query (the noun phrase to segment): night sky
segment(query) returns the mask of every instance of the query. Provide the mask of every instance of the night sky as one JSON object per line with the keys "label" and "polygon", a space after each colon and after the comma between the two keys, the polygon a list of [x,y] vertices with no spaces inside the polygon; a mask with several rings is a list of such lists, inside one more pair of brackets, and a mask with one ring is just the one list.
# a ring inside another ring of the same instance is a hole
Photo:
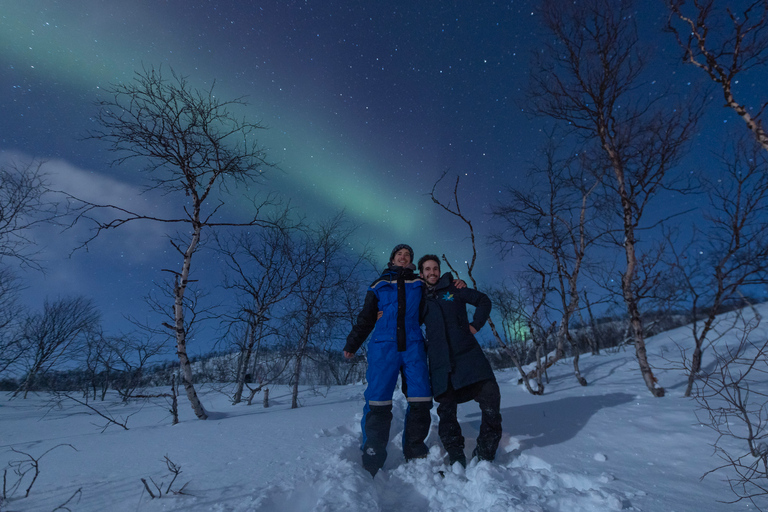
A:
{"label": "night sky", "polygon": [[[470,256],[465,228],[434,205],[427,194],[443,172],[462,177],[462,203],[482,238],[491,230],[488,213],[508,185],[520,184],[541,142],[543,122],[526,116],[524,98],[530,56],[541,40],[535,2],[301,1],[210,2],[171,0],[102,1],[4,0],[0,2],[0,158],[43,158],[54,185],[84,198],[163,210],[161,196],[138,196],[144,178],[135,162],[112,168],[106,144],[81,138],[94,127],[95,102],[108,84],[129,81],[142,66],[171,68],[202,89],[212,85],[223,100],[244,96],[250,104],[243,114],[268,126],[260,139],[281,170],[272,172],[266,188],[277,191],[312,216],[329,216],[345,208],[352,219],[362,224],[360,239],[369,239],[383,266],[394,244],[411,243],[417,255],[444,252],[460,263]],[[103,235],[86,250],[69,254],[86,233],[83,227],[39,235],[46,274],[23,272],[31,302],[39,306],[46,295],[83,294],[97,299],[109,330],[125,311],[141,317],[146,308],[141,300],[164,269],[180,264],[159,227],[135,224]],[[500,263],[492,248],[481,245],[478,272],[481,279],[511,271],[515,259]],[[673,40],[660,34],[645,42],[661,56],[653,71],[667,78],[677,64],[664,46]],[[219,279],[215,260],[202,255],[193,265],[196,278]],[[649,27],[659,28],[665,13],[637,13]]]}

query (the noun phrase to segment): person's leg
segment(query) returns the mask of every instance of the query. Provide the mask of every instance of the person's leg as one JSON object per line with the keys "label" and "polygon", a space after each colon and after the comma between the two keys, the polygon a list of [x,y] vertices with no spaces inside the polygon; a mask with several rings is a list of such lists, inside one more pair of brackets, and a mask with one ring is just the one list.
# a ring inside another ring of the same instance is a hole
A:
{"label": "person's leg", "polygon": [[436,399],[438,403],[437,411],[439,418],[438,432],[441,442],[449,457],[449,462],[451,465],[456,462],[460,462],[462,466],[466,466],[466,457],[464,453],[464,438],[462,434],[460,425],[457,418],[457,403],[453,389],[449,387],[449,390]]}
{"label": "person's leg", "polygon": [[425,443],[431,424],[431,416],[430,411],[432,407],[431,399],[429,402],[409,402],[406,412],[403,440],[403,451],[406,461],[415,458],[425,458],[428,453],[428,449]]}
{"label": "person's leg", "polygon": [[389,438],[389,433],[392,417],[392,404],[384,405],[371,405],[367,400],[364,409],[362,422],[363,426],[362,464],[364,468],[374,476],[385,463],[387,456],[387,452],[386,448]]}
{"label": "person's leg", "polygon": [[408,407],[406,411],[403,439],[403,452],[406,460],[427,457],[428,449],[424,441],[428,436],[431,423],[431,416],[430,412],[432,405],[431,389],[425,350],[422,343],[411,343],[406,352],[402,353],[403,368],[403,389],[408,401]]}
{"label": "person's leg", "polygon": [[475,399],[480,406],[481,412],[481,422],[480,431],[477,440],[477,447],[473,455],[477,455],[479,459],[492,461],[495,457],[496,451],[502,435],[501,416],[500,411],[500,391],[497,383],[495,379],[489,379],[483,383],[483,385]]}
{"label": "person's leg", "polygon": [[362,451],[362,461],[364,468],[374,476],[383,465],[387,457],[387,447],[392,416],[392,396],[396,384],[399,367],[399,357],[394,343],[381,342],[369,344],[367,377],[368,383],[365,393],[366,401],[361,422],[363,436]]}

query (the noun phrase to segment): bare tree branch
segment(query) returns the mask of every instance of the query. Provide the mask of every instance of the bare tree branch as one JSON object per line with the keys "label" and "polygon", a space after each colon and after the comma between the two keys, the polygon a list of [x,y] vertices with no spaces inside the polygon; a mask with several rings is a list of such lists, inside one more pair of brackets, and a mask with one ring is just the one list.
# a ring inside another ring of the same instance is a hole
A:
{"label": "bare tree branch", "polygon": [[[82,244],[84,248],[104,231],[120,227],[130,222],[139,221],[181,225],[180,231],[171,237],[171,244],[181,256],[181,267],[173,271],[172,294],[173,330],[181,369],[182,383],[197,418],[206,419],[207,415],[192,382],[192,372],[187,350],[189,328],[187,290],[191,282],[192,258],[202,240],[203,231],[240,226],[265,226],[273,224],[266,215],[277,203],[272,195],[259,202],[253,201],[252,215],[246,220],[231,220],[222,217],[221,210],[233,187],[249,187],[263,183],[264,171],[272,167],[256,137],[256,132],[265,128],[261,124],[250,122],[235,115],[233,110],[247,104],[241,99],[226,101],[214,94],[213,86],[205,92],[192,88],[186,78],[171,71],[168,79],[160,70],[146,69],[136,73],[133,81],[114,84],[106,90],[108,98],[99,101],[97,119],[101,128],[89,133],[89,138],[105,142],[115,154],[113,165],[121,165],[136,160],[143,164],[149,181],[146,190],[157,190],[184,203],[181,215],[163,217],[146,215],[117,205],[92,203],[69,196],[77,212],[74,222],[89,220],[95,227],[92,236]],[[99,220],[94,212],[112,214],[112,220]]]}
{"label": "bare tree branch", "polygon": [[729,7],[721,7],[713,0],[666,0],[670,13],[666,27],[668,32],[672,33],[683,51],[682,61],[702,70],[721,90],[726,107],[734,111],[745,123],[748,129],[764,150],[768,151],[768,136],[762,122],[762,115],[768,102],[764,100],[756,110],[743,99],[747,94],[738,97],[737,84],[751,70],[765,66],[768,61],[768,0],[747,1],[739,12]]}
{"label": "bare tree branch", "polygon": [[626,257],[626,266],[622,276],[622,293],[627,309],[637,358],[645,384],[654,396],[664,396],[648,361],[639,300],[635,293],[638,262],[637,232],[649,204],[661,191],[689,187],[678,180],[671,180],[668,174],[677,162],[698,121],[700,107],[663,104],[668,101],[666,95],[647,95],[639,93],[644,69],[643,53],[640,47],[630,1],[591,0],[575,5],[550,0],[545,2],[543,12],[544,23],[552,37],[536,60],[531,76],[528,98],[534,113],[560,122],[587,146],[587,154],[595,159],[594,166],[609,169],[614,179],[604,183],[612,195],[623,230],[621,245]]}

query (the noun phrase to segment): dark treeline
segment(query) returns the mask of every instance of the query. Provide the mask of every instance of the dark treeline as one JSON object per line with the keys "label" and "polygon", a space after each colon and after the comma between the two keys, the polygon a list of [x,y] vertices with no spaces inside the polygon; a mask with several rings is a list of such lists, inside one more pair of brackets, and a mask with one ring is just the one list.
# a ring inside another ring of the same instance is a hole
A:
{"label": "dark treeline", "polygon": [[[140,370],[90,373],[87,369],[79,368],[52,371],[36,376],[30,384],[29,392],[81,392],[90,399],[103,400],[108,391],[116,392],[126,400],[132,400],[134,395],[144,395],[150,388],[167,387],[178,381],[179,375],[178,361],[166,360],[153,363]],[[365,360],[347,362],[338,351],[329,352],[311,348],[306,355],[307,359],[300,377],[299,385],[320,386],[344,385],[363,381],[365,375]],[[237,380],[240,353],[225,353],[216,351],[191,359],[195,384],[235,384]],[[287,370],[294,355],[289,349],[271,348],[263,351],[261,360],[254,361],[244,379],[245,384],[257,384],[267,382],[271,385],[288,385],[292,383],[292,375]],[[21,383],[21,379],[8,377],[0,380],[0,391],[16,392]]]}
{"label": "dark treeline", "polygon": [[[178,361],[168,359],[151,363],[142,368],[104,370],[93,372],[86,368],[78,367],[65,370],[54,370],[35,376],[29,385],[29,392],[66,392],[79,391],[95,400],[103,399],[107,391],[114,391],[127,400],[145,393],[150,388],[170,386],[179,379]],[[305,355],[306,359],[299,380],[300,385],[321,387],[364,382],[366,365],[364,356],[353,361],[345,360],[334,344],[332,349],[310,347]],[[261,349],[246,367],[243,379],[245,385],[289,385],[293,383],[293,375],[289,370],[295,353],[291,348],[268,346]],[[193,382],[197,384],[206,383],[236,385],[243,367],[243,353],[218,350],[190,358],[193,374]],[[606,316],[595,319],[595,326],[574,323],[571,328],[578,349],[582,352],[589,352],[595,342],[599,351],[626,347],[627,335],[626,331],[627,319],[620,316]],[[649,327],[645,335],[650,336],[691,323],[688,312],[653,311],[644,316],[644,323]],[[508,351],[496,346],[485,346],[484,350],[494,369],[501,370],[515,367]],[[530,339],[517,341],[523,365],[536,362],[536,351]],[[754,299],[744,297],[723,305],[717,313],[723,313],[756,303]],[[6,377],[0,381],[0,391],[16,391],[22,383],[22,378]],[[553,352],[557,347],[555,336],[549,336],[544,345],[545,352]],[[571,349],[567,348],[567,355],[572,356]]]}

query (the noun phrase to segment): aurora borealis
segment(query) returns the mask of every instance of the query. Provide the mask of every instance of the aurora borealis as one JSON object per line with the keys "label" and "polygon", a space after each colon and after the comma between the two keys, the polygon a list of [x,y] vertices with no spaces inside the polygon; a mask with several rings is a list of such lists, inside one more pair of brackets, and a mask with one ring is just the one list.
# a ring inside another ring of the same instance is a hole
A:
{"label": "aurora borealis", "polygon": [[[0,0],[0,107],[1,115],[0,158],[18,157],[44,159],[56,185],[75,194],[163,206],[160,198],[139,195],[144,177],[133,165],[109,167],[113,156],[96,141],[82,139],[94,125],[95,103],[105,86],[130,80],[144,66],[171,68],[204,90],[212,85],[221,98],[245,97],[250,105],[242,114],[267,126],[260,139],[281,170],[271,172],[266,189],[275,191],[312,216],[329,216],[344,208],[384,263],[392,245],[409,242],[417,254],[444,253],[460,263],[470,256],[465,228],[434,205],[427,194],[444,171],[450,176],[442,193],[447,198],[455,176],[462,176],[461,204],[481,237],[488,235],[489,209],[506,187],[522,180],[540,142],[542,124],[526,116],[523,92],[528,82],[528,61],[540,38],[534,1],[433,2],[352,0],[253,1],[139,0],[128,2],[101,0]],[[82,233],[50,231],[42,255],[48,274],[26,276],[38,305],[45,295],[79,293],[95,297],[107,319],[142,310],[141,300],[171,256],[162,232],[136,230],[103,235],[86,251],[71,252]],[[501,265],[493,251],[480,241],[479,271],[498,278]]]}
{"label": "aurora borealis", "polygon": [[[525,76],[516,49],[523,12],[514,4],[490,4],[485,8],[442,7],[423,9],[405,2],[377,6],[364,2],[133,2],[128,9],[111,2],[4,2],[2,20],[3,87],[13,92],[2,101],[7,118],[21,121],[3,136],[4,149],[20,150],[39,157],[56,156],[97,173],[103,168],[103,158],[94,156],[95,147],[72,148],[72,135],[86,131],[100,87],[129,79],[143,66],[169,66],[203,88],[216,79],[216,91],[223,97],[246,96],[252,107],[246,114],[260,119],[269,129],[262,138],[272,157],[285,171],[275,188],[294,188],[312,203],[331,208],[344,207],[365,222],[381,222],[402,236],[414,236],[418,232],[409,212],[423,205],[422,194],[444,170],[486,176],[502,174],[510,165],[499,165],[518,149],[510,141],[512,96]],[[135,180],[133,169],[115,169],[121,179]]]}

